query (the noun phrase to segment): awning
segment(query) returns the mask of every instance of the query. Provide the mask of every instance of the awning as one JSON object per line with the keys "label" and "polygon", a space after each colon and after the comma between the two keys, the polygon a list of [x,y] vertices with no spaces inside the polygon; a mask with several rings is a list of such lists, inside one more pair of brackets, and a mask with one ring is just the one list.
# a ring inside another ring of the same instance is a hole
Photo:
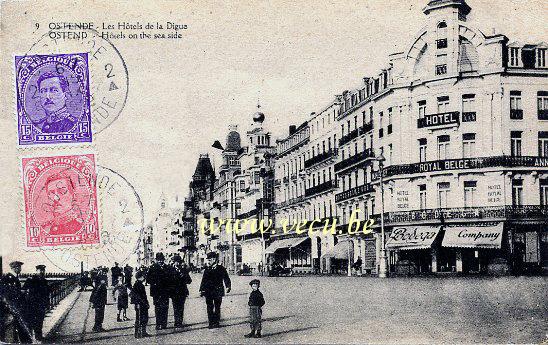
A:
{"label": "awning", "polygon": [[266,248],[265,252],[268,253],[272,254],[278,250],[292,247],[296,246],[301,243],[308,239],[308,237],[299,237],[295,238],[289,238],[277,240],[275,241]]}
{"label": "awning", "polygon": [[332,248],[323,255],[322,254],[322,258],[326,258],[343,259],[348,260],[350,257],[351,261],[353,258],[353,253],[354,247],[352,241],[348,239],[339,241],[333,248]]}
{"label": "awning", "polygon": [[492,226],[486,226],[482,227],[476,226],[454,227],[446,227],[445,234],[442,242],[442,246],[447,247],[474,248],[501,249],[503,230],[503,223]]}
{"label": "awning", "polygon": [[440,230],[440,226],[411,226],[409,227],[402,227],[394,228],[388,236],[386,244],[386,248],[391,249],[411,250],[412,249],[425,249],[430,248]]}

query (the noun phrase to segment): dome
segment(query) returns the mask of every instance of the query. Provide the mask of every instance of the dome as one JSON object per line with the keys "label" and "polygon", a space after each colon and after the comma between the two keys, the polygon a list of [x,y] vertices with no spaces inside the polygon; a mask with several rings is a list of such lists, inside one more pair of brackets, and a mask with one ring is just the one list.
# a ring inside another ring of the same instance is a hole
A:
{"label": "dome", "polygon": [[260,123],[261,123],[265,120],[265,116],[264,113],[260,112],[256,112],[253,116],[253,122]]}
{"label": "dome", "polygon": [[234,130],[229,132],[227,136],[225,150],[228,151],[232,151],[237,152],[241,147],[241,140],[240,135],[236,130],[235,132]]}

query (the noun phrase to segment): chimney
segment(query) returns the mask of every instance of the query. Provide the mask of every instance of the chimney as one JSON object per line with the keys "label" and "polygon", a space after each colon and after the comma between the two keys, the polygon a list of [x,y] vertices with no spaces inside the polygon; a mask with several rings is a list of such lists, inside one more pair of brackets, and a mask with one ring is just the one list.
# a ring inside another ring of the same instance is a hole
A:
{"label": "chimney", "polygon": [[296,132],[296,125],[290,125],[289,128],[289,135],[290,135]]}

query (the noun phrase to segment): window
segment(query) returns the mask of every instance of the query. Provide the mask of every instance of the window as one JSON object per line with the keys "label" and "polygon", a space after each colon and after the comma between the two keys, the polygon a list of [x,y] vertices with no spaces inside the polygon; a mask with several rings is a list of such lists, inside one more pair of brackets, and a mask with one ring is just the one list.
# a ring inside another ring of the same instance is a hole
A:
{"label": "window", "polygon": [[548,120],[548,91],[539,91],[537,94],[537,98],[538,118],[540,120]]}
{"label": "window", "polygon": [[388,135],[392,133],[392,119],[393,109],[392,107],[388,109],[388,124],[387,133]]}
{"label": "window", "polygon": [[239,186],[239,190],[241,191],[245,190],[245,181],[240,181]]}
{"label": "window", "polygon": [[475,133],[467,133],[463,134],[463,158],[470,158],[475,156],[475,151],[476,137]]}
{"label": "window", "polygon": [[427,196],[426,193],[426,184],[421,184],[423,185],[419,185],[419,208],[422,210],[426,209]]}
{"label": "window", "polygon": [[519,64],[519,48],[515,47],[511,47],[510,50],[510,66],[517,67]]}
{"label": "window", "polygon": [[449,149],[450,139],[449,135],[439,135],[437,141],[438,139],[438,160],[443,160],[448,159],[449,155]]}
{"label": "window", "polygon": [[448,207],[448,203],[450,187],[450,183],[446,182],[441,182],[443,183],[438,183],[438,207],[441,208],[446,208]]}
{"label": "window", "polygon": [[419,118],[424,118],[426,114],[426,101],[424,100],[418,102],[418,108]]}
{"label": "window", "polygon": [[546,66],[546,50],[548,49],[542,48],[537,48],[537,60],[536,58],[537,63],[537,67],[541,68],[545,68]]}
{"label": "window", "polygon": [[467,122],[476,121],[475,94],[466,94],[462,96],[462,120],[463,122]]}
{"label": "window", "polygon": [[477,182],[475,181],[465,181],[464,184],[464,207],[472,207],[476,206],[475,202],[476,200],[477,186]]}
{"label": "window", "polygon": [[382,138],[384,134],[383,129],[383,112],[380,112],[379,115],[379,138]]}
{"label": "window", "polygon": [[521,91],[510,91],[510,118],[513,119],[523,119],[523,113],[522,104]]}
{"label": "window", "polygon": [[522,132],[518,131],[511,131],[511,156],[521,156],[522,154]]}
{"label": "window", "polygon": [[548,157],[548,131],[542,131],[538,132],[538,155],[541,157]]}
{"label": "window", "polygon": [[516,179],[512,180],[512,202],[513,206],[519,206],[523,204],[523,180],[519,179]]}
{"label": "window", "polygon": [[436,75],[443,75],[447,74],[447,66],[446,64],[442,64],[440,65],[436,65],[436,67],[435,71]]}
{"label": "window", "polygon": [[427,139],[426,138],[422,138],[418,140],[419,142],[419,162],[425,162],[426,160],[427,143]]}
{"label": "window", "polygon": [[447,47],[447,26],[446,22],[442,21],[437,26],[437,37],[436,44],[438,49],[448,48]]}
{"label": "window", "polygon": [[449,104],[449,97],[447,96],[442,96],[437,98],[438,113],[443,113],[448,112]]}
{"label": "window", "polygon": [[394,145],[390,144],[388,146],[388,156],[387,165],[391,165],[393,162],[393,146]]}
{"label": "window", "polygon": [[373,113],[374,115],[373,107],[370,107],[369,110],[369,122],[372,123],[373,121]]}
{"label": "window", "polygon": [[342,123],[341,126],[341,136],[344,136],[345,134],[344,127],[344,123]]}
{"label": "window", "polygon": [[540,205],[544,206],[548,206],[548,179],[541,179],[540,181],[539,179],[540,189]]}

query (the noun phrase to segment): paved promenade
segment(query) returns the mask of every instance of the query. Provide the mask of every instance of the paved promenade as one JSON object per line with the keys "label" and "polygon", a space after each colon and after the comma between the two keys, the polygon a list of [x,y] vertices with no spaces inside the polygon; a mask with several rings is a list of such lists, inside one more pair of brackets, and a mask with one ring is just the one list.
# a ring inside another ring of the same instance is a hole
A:
{"label": "paved promenade", "polygon": [[108,332],[92,333],[94,311],[88,309],[90,292],[82,292],[53,339],[59,342],[114,343],[245,343],[411,343],[539,343],[548,339],[548,307],[546,296],[548,278],[538,277],[467,278],[392,278],[386,279],[351,277],[262,277],[262,290],[266,299],[262,339],[247,339],[242,336],[248,332],[247,315],[248,282],[253,278],[233,276],[233,291],[223,300],[221,328],[211,330],[207,328],[207,318],[204,300],[198,296],[199,275],[193,275],[193,282],[190,286],[191,295],[186,304],[185,322],[188,326],[182,330],[174,329],[171,306],[168,330],[155,331],[153,308],[148,330],[155,338],[133,339],[134,309],[127,310],[131,321],[116,322],[116,306],[109,292],[109,304],[106,309],[104,326]]}

